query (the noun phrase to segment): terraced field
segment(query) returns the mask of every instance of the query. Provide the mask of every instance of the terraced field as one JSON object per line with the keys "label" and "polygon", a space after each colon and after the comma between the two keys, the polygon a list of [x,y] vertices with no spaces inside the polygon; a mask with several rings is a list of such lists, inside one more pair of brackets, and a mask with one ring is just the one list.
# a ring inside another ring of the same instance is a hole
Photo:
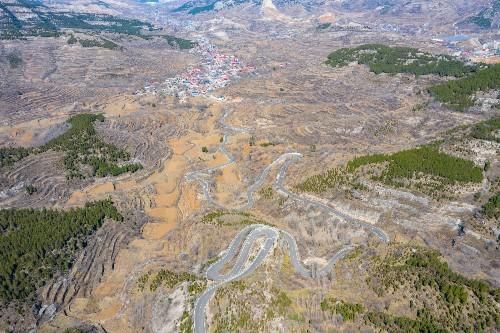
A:
{"label": "terraced field", "polygon": [[[459,113],[437,102],[427,88],[449,83],[442,67],[465,79],[483,65],[469,66],[450,57],[433,56],[449,52],[445,46],[431,40],[445,33],[453,21],[412,30],[422,19],[420,9],[435,8],[430,18],[440,17],[449,4],[397,5],[355,13],[366,5],[355,1],[349,4],[265,2],[262,8],[251,2],[193,16],[169,11],[175,6],[164,2],[144,5],[118,0],[106,7],[103,3],[79,1],[75,8],[129,14],[141,6],[140,18],[156,24],[139,35],[80,29],[64,30],[56,37],[0,42],[0,75],[9,79],[0,81],[0,144],[2,148],[0,175],[0,208],[50,208],[69,213],[91,201],[111,199],[124,222],[103,219],[78,242],[67,243],[76,255],[55,269],[29,302],[8,306],[0,301],[0,330],[58,332],[64,329],[103,332],[250,332],[409,331],[418,326],[433,331],[495,330],[498,287],[498,225],[495,212],[499,188],[499,151],[495,89],[478,93],[476,106]],[[371,48],[357,48],[367,66],[353,63],[350,55],[334,68],[324,62],[334,50],[351,50],[363,44],[392,45],[401,71],[381,70]],[[73,137],[74,128],[66,120],[95,116],[94,126]],[[108,39],[118,47],[106,48],[77,41]],[[114,169],[130,171],[126,165],[143,165],[137,172],[108,172],[108,157]],[[396,12],[415,14],[411,25],[398,20]],[[462,1],[456,8],[481,8]],[[67,177],[68,164],[75,174],[87,178]],[[9,158],[15,147],[27,147]],[[450,20],[459,20],[455,12],[448,12]],[[195,87],[211,87],[200,94]]]}

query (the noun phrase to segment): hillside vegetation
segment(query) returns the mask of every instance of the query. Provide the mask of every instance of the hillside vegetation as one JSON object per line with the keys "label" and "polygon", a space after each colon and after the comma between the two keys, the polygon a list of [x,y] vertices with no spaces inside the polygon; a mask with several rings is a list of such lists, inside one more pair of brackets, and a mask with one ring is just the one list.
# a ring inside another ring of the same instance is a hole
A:
{"label": "hillside vegetation", "polygon": [[260,4],[260,0],[234,0],[230,1],[216,0],[208,0],[206,1],[198,2],[188,1],[184,3],[180,6],[171,11],[174,13],[185,12],[189,14],[194,15],[213,11],[220,10],[221,7],[226,8],[230,8],[244,3],[251,2],[256,4]]}
{"label": "hillside vegetation", "polygon": [[356,62],[359,64],[367,65],[371,71],[377,74],[384,73],[410,73],[418,75],[436,74],[442,76],[453,76],[460,77],[472,72],[476,71],[476,67],[467,65],[455,58],[445,55],[433,55],[413,48],[405,47],[391,47],[379,44],[367,44],[352,48],[343,48],[335,51],[330,54],[326,63],[334,67],[342,67],[347,65],[352,62]]}
{"label": "hillside vegetation", "polygon": [[12,209],[0,210],[0,304],[15,300],[22,300],[32,297],[36,289],[41,286],[58,272],[63,272],[70,268],[76,252],[85,246],[85,239],[99,228],[107,217],[119,221],[123,219],[110,200],[106,200],[86,204],[83,208],[71,209],[66,211],[49,209],[36,210],[32,209]]}
{"label": "hillside vegetation", "polygon": [[[50,6],[38,1],[14,0],[6,1],[0,0],[0,40],[28,39],[26,37],[58,37],[66,34],[65,29],[87,32],[94,36],[101,33],[109,33],[135,36],[146,39],[152,37],[146,33],[155,30],[152,24],[135,19],[105,14],[53,10]],[[74,44],[78,42],[84,47],[99,47],[113,50],[122,48],[115,43],[105,38],[87,39],[78,39],[71,34],[67,44]],[[159,37],[166,39],[169,45],[178,47],[182,49],[189,49],[195,46],[195,42],[169,35],[159,35]],[[97,5],[106,4],[101,2]]]}
{"label": "hillside vegetation", "polygon": [[[87,30],[99,32],[108,32],[140,36],[143,29],[149,30],[152,26],[151,24],[134,19],[125,18],[104,14],[69,12],[56,12],[40,2],[36,1],[0,1],[0,39],[23,39],[30,36],[51,37],[57,37],[62,34],[61,29],[70,29]],[[19,17],[15,15],[20,11],[20,7],[26,15]]]}
{"label": "hillside vegetation", "polygon": [[68,122],[72,127],[61,135],[41,147],[32,149],[22,148],[0,148],[0,166],[9,165],[27,156],[32,153],[39,153],[50,150],[61,151],[65,153],[64,164],[67,170],[67,178],[84,178],[90,176],[104,177],[109,175],[114,176],[129,172],[133,172],[142,169],[142,165],[138,163],[118,165],[121,163],[130,159],[129,153],[111,144],[106,143],[99,138],[93,126],[94,121],[104,121],[103,115],[85,114],[80,114],[69,119]]}
{"label": "hillside vegetation", "polygon": [[170,46],[177,47],[182,50],[187,49],[191,49],[197,46],[199,44],[193,41],[177,37],[170,35],[162,35],[164,36],[160,36],[165,39]]}
{"label": "hillside vegetation", "polygon": [[357,178],[366,176],[371,179],[394,187],[402,187],[414,189],[437,198],[443,198],[447,187],[458,184],[479,183],[483,180],[482,168],[478,167],[471,161],[462,158],[449,155],[440,151],[438,144],[419,147],[390,154],[378,154],[362,156],[353,159],[346,164],[345,168],[332,168],[321,174],[311,176],[296,186],[297,190],[307,192],[320,193],[332,188],[340,187],[347,185],[355,189],[362,189],[363,185],[358,182]]}
{"label": "hillside vegetation", "polygon": [[[465,23],[472,23],[483,29],[490,29],[495,28],[494,22],[495,18],[500,12],[500,0],[492,0],[490,7],[485,8],[475,15],[465,20]],[[495,27],[498,28],[498,22]]]}
{"label": "hillside vegetation", "polygon": [[482,169],[478,167],[471,161],[441,153],[437,147],[433,145],[428,145],[391,154],[378,154],[365,156],[356,158],[348,162],[347,169],[353,171],[364,165],[388,162],[387,166],[384,170],[381,175],[377,177],[380,181],[394,185],[398,183],[398,179],[409,179],[426,175],[438,177],[442,180],[448,183],[460,182],[465,183],[470,182],[479,183],[483,180]]}
{"label": "hillside vegetation", "polygon": [[463,110],[474,105],[475,103],[474,94],[479,91],[483,91],[496,90],[500,89],[500,64],[496,64],[487,67],[461,79],[449,81],[429,88],[429,92],[438,100],[457,110]]}
{"label": "hillside vegetation", "polygon": [[391,297],[398,306],[386,306],[384,310],[369,301],[365,304],[351,303],[329,296],[324,297],[320,304],[322,312],[340,316],[344,322],[355,321],[358,325],[362,323],[372,327],[378,332],[418,333],[475,332],[493,332],[500,324],[500,317],[498,313],[500,297],[500,290],[483,281],[467,278],[453,271],[437,251],[424,247],[416,247],[400,244],[393,244],[387,251],[372,257],[366,262],[359,257],[355,265],[368,264],[366,283],[368,288],[375,292],[381,299]]}
{"label": "hillside vegetation", "polygon": [[[211,309],[213,314],[210,325],[215,333],[234,332],[272,332],[277,330],[273,326],[273,322],[281,317],[287,317],[293,313],[292,302],[286,292],[268,284],[263,281],[257,281],[250,284],[245,281],[239,280],[228,283],[218,289],[214,297],[214,305]],[[258,310],[254,307],[257,306]]]}
{"label": "hillside vegetation", "polygon": [[493,218],[497,220],[500,220],[500,192],[495,193],[482,208],[484,214],[489,218]]}
{"label": "hillside vegetation", "polygon": [[500,129],[500,117],[494,117],[492,119],[478,123],[472,127],[471,136],[476,139],[479,139],[489,141],[494,141],[500,143],[500,135],[497,134]]}
{"label": "hillside vegetation", "polygon": [[69,39],[67,41],[68,44],[74,44],[78,42],[82,47],[97,47],[109,49],[111,50],[122,49],[119,45],[107,39],[102,38],[96,39],[83,39],[74,37],[74,35],[71,35]]}
{"label": "hillside vegetation", "polygon": [[194,295],[202,291],[206,285],[206,281],[200,279],[195,275],[185,272],[176,272],[168,270],[162,269],[155,273],[149,272],[143,275],[138,279],[137,283],[138,289],[142,292],[146,290],[146,286],[150,285],[149,286],[149,291],[154,292],[160,287],[164,287],[168,289],[172,289],[180,283],[185,282],[189,282],[188,291]]}
{"label": "hillside vegetation", "polygon": [[435,99],[454,109],[462,111],[475,104],[474,96],[478,91],[500,90],[500,64],[475,66],[467,64],[456,58],[445,55],[434,55],[413,48],[403,47],[393,47],[377,44],[367,44],[352,48],[342,48],[331,53],[325,63],[333,67],[342,67],[354,62],[368,66],[374,74],[388,73],[392,74],[401,73],[409,73],[417,75],[426,75],[431,74],[450,77],[456,77],[460,79],[450,81],[430,87],[428,91]]}
{"label": "hillside vegetation", "polygon": [[64,164],[69,173],[68,178],[83,178],[86,176],[82,171],[82,166],[88,165],[92,168],[92,176],[103,177],[109,175],[116,176],[128,172],[135,172],[143,167],[139,164],[128,164],[120,166],[116,163],[127,160],[131,157],[126,151],[118,148],[101,140],[95,131],[93,124],[96,121],[104,121],[103,115],[82,114],[70,118],[68,122],[71,124],[71,128],[65,133],[46,144],[42,149],[45,150],[51,149],[65,152]]}
{"label": "hillside vegetation", "polygon": [[256,217],[251,214],[246,212],[232,211],[219,210],[215,210],[210,212],[206,214],[201,218],[201,222],[206,224],[210,224],[218,226],[238,226],[256,224],[269,224],[264,221]]}
{"label": "hillside vegetation", "polygon": [[22,148],[24,147],[16,148],[10,147],[8,148],[0,148],[0,167],[2,167],[13,164],[18,161],[28,156],[32,151],[32,149],[28,148]]}
{"label": "hillside vegetation", "polygon": [[[415,320],[408,318],[398,317],[385,313],[370,313],[366,316],[370,322],[376,326],[388,331],[401,332],[481,332],[493,330],[500,324],[500,316],[498,312],[500,297],[500,290],[493,287],[484,281],[469,279],[452,271],[437,251],[427,248],[403,246],[397,246],[383,257],[376,257],[372,266],[367,283],[380,295],[396,292],[402,288],[409,294],[410,306],[417,315]],[[432,310],[420,305],[434,304]],[[421,327],[432,327],[432,330],[422,330]]]}

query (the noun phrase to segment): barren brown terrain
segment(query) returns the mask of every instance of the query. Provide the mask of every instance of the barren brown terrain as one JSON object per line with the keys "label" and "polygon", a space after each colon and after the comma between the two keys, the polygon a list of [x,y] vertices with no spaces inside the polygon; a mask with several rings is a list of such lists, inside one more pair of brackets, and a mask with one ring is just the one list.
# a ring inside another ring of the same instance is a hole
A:
{"label": "barren brown terrain", "polygon": [[[0,147],[41,147],[69,130],[69,117],[90,113],[104,115],[104,121],[94,123],[96,137],[129,153],[128,161],[142,164],[139,170],[115,176],[68,178],[64,151],[42,151],[0,168],[0,208],[75,209],[93,201],[110,199],[124,218],[122,223],[107,220],[87,238],[66,271],[57,271],[36,293],[35,300],[0,309],[0,332],[125,332],[404,332],[394,328],[377,326],[367,318],[377,312],[418,321],[421,308],[477,329],[480,321],[496,312],[496,320],[475,331],[495,332],[498,328],[500,274],[498,218],[485,215],[481,209],[499,190],[500,165],[498,131],[492,132],[497,141],[470,137],[473,125],[499,116],[498,90],[489,91],[487,97],[498,107],[475,107],[460,113],[437,101],[426,89],[449,79],[438,75],[376,74],[366,66],[354,63],[334,68],[324,62],[333,50],[367,44],[413,47],[434,54],[452,54],[447,47],[432,40],[436,35],[453,34],[449,27],[461,18],[449,12],[448,2],[420,1],[418,13],[430,11],[433,15],[411,17],[404,6],[391,7],[387,18],[375,16],[359,3],[323,5],[317,11],[265,1],[260,6],[247,3],[218,12],[168,19],[169,12],[160,6],[111,1],[108,9],[79,0],[74,9],[114,14],[133,14],[201,44],[189,50],[171,46],[165,39],[101,33],[123,49],[84,46],[68,43],[69,31],[58,37],[30,37],[26,40],[0,40]],[[322,191],[301,191],[300,184],[333,168],[344,168],[349,161],[364,155],[395,153],[439,141],[440,152],[469,161],[481,171],[482,182],[451,184],[438,196],[417,187],[398,187],[376,179],[377,166],[363,166],[344,183],[333,185]],[[485,281],[490,291],[478,297],[472,282],[467,287],[467,303],[450,303],[459,315],[442,305],[449,301],[433,283],[415,289],[409,279],[398,287],[387,287],[390,274],[382,263],[395,261],[430,249],[439,251],[441,262],[468,281]],[[210,269],[231,252],[230,245],[246,227],[253,227],[269,234],[241,239],[240,252],[248,245],[248,256],[241,264],[241,275],[235,273],[240,257],[234,256],[222,265],[220,275],[235,277],[217,280]],[[352,316],[328,310],[328,302],[362,304],[363,310]],[[419,34],[379,29],[382,24],[409,25],[423,26]],[[345,248],[349,250],[323,275],[320,269]],[[468,6],[457,2],[454,10],[480,11],[482,0]],[[160,87],[169,78],[183,88],[174,92]],[[197,317],[199,301],[213,289],[201,316]],[[294,263],[295,254],[310,275],[301,275]],[[370,25],[370,29],[348,26],[353,21]],[[74,31],[78,38],[88,38],[95,33]],[[21,60],[15,67],[8,62],[13,53]],[[446,326],[443,331],[460,331],[464,326]],[[191,88],[194,83],[211,87],[207,91]],[[335,29],[321,30],[317,25],[337,24]],[[292,251],[291,241],[283,235],[291,235],[299,254]],[[59,1],[59,9],[72,5]],[[37,190],[28,194],[27,185]],[[269,244],[265,257],[259,258]]]}

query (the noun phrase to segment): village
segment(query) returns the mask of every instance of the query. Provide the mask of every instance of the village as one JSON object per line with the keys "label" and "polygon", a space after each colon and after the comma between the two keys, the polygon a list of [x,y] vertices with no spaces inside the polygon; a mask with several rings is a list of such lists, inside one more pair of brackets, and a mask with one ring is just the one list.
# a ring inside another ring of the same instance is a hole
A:
{"label": "village", "polygon": [[[187,97],[204,96],[217,89],[226,87],[231,81],[254,71],[254,67],[246,65],[239,59],[233,55],[227,55],[222,53],[213,45],[205,37],[197,41],[198,45],[191,51],[201,57],[201,62],[199,66],[189,69],[185,72],[174,77],[166,79],[163,83],[153,83],[136,92],[136,95],[155,94],[178,97],[181,102],[185,102]],[[223,100],[224,96],[218,96],[217,99]]]}

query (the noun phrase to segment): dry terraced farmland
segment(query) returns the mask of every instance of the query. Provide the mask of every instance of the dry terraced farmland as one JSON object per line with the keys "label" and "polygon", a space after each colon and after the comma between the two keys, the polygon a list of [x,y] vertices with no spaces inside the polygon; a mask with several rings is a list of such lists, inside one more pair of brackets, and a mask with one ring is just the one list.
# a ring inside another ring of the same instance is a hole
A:
{"label": "dry terraced farmland", "polygon": [[[459,18],[444,0],[439,11],[432,3],[417,7],[394,4],[383,14],[367,8],[356,0],[348,5],[328,4],[290,5],[280,2],[263,10],[254,3],[234,4],[220,12],[165,19],[169,10],[153,12],[153,4],[134,14],[164,28],[116,33],[107,29],[61,28],[56,37],[31,37],[27,40],[0,41],[0,76],[10,78],[0,82],[0,167],[1,245],[8,265],[1,267],[0,330],[27,331],[35,327],[41,332],[347,332],[362,331],[415,332],[498,331],[499,283],[498,194],[500,190],[497,89],[488,85],[461,113],[440,102],[429,88],[464,83],[476,68],[440,55],[450,53],[443,45],[429,41]],[[398,70],[377,70],[377,59],[348,59],[339,66],[326,63],[330,55],[360,47],[360,54],[374,54],[365,44],[376,44],[377,54],[396,52]],[[182,93],[197,84],[212,86],[212,82],[194,82],[200,67],[222,87],[200,94],[170,94],[152,89],[171,77]],[[107,8],[83,1],[74,7],[133,13],[140,4],[117,0]],[[431,22],[410,38],[412,27],[402,24],[409,11],[415,16],[411,26],[426,21],[419,13],[433,7]],[[416,74],[413,63],[432,62],[442,58],[445,63]],[[439,71],[451,63],[456,80]],[[458,4],[476,14],[482,4]],[[332,24],[320,31],[316,26],[328,17]],[[172,36],[183,36],[202,41],[199,45]],[[359,29],[352,21],[371,20]],[[436,28],[436,18],[445,23]]]}

